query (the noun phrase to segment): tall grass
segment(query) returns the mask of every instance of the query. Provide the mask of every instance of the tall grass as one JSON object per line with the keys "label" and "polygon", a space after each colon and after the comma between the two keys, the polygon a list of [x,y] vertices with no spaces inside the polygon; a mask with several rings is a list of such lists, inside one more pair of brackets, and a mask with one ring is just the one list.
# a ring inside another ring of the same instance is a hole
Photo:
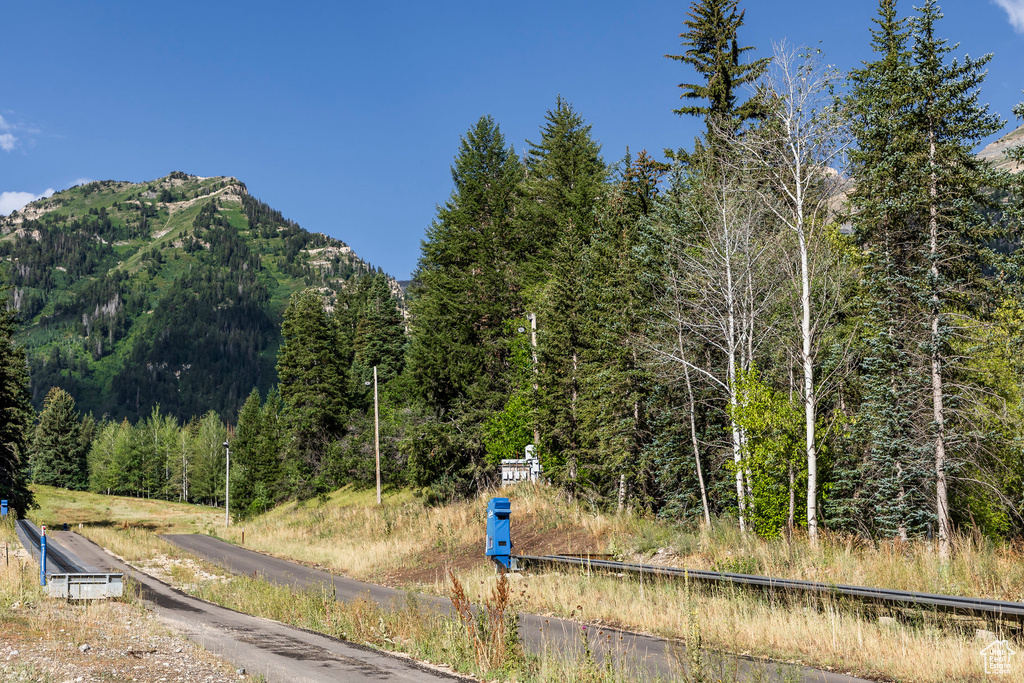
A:
{"label": "tall grass", "polygon": [[[512,500],[512,534],[547,535],[557,546],[560,535],[591,538],[589,551],[607,551],[620,559],[689,568],[748,573],[837,584],[861,585],[1024,602],[1024,554],[1015,543],[994,541],[977,534],[962,534],[955,538],[953,559],[944,563],[928,541],[901,542],[894,540],[869,541],[850,535],[823,532],[820,542],[814,546],[801,536],[768,540],[740,532],[732,519],[716,519],[709,528],[637,515],[610,515],[570,501],[552,488],[527,484],[500,490]],[[286,504],[258,518],[215,532],[238,544],[244,527],[246,547],[326,567],[359,578],[373,578],[416,565],[428,551],[444,556],[477,555],[481,557],[488,495],[441,507],[428,507],[406,491],[389,494],[379,509],[372,491],[340,490],[324,501]]]}
{"label": "tall grass", "polygon": [[591,653],[568,653],[551,649],[537,655],[526,654],[513,626],[515,617],[512,593],[505,578],[489,581],[491,595],[481,608],[471,603],[457,579],[452,580],[451,593],[458,607],[455,615],[445,615],[425,606],[411,593],[395,605],[383,606],[367,598],[340,603],[329,586],[299,589],[274,585],[260,578],[239,576],[227,582],[206,583],[195,592],[199,597],[232,609],[302,627],[352,642],[386,650],[405,653],[424,661],[448,665],[454,670],[492,680],[550,683],[564,683],[568,680],[598,683],[622,683],[639,680],[637,670],[610,661],[607,665],[598,664]]}
{"label": "tall grass", "polygon": [[[761,594],[669,583],[575,572],[512,577],[517,593],[525,593],[515,609],[582,619],[586,624],[612,624],[686,641],[696,639],[712,651],[739,653],[886,678],[924,682],[984,680],[979,650],[988,643],[974,641],[975,628],[987,628],[1020,644],[1019,632],[1009,626],[940,617],[924,612],[896,612],[896,622],[879,623],[878,616],[891,616],[859,604],[816,599],[801,595]],[[548,487],[522,485],[499,491],[512,499],[512,536],[544,536],[557,546],[585,539],[589,550],[610,552],[620,559],[696,569],[709,569],[847,584],[1024,601],[1024,555],[1018,546],[969,533],[956,538],[954,558],[944,564],[928,541],[868,540],[826,532],[816,546],[800,536],[767,540],[739,533],[731,519],[720,519],[705,528],[628,514],[608,514],[571,501]],[[389,492],[382,507],[376,507],[374,492],[343,489],[323,500],[287,504],[259,518],[214,531],[239,544],[243,526],[247,547],[371,580],[398,575],[425,562],[441,562],[436,580],[406,586],[448,596],[452,587],[443,564],[459,563],[454,573],[470,602],[481,604],[488,599],[494,569],[482,559],[487,496],[440,507],[428,507],[407,491]],[[148,552],[146,536],[100,526],[88,534],[123,556]],[[477,660],[472,649],[458,650],[453,642],[424,640],[420,654],[432,661]],[[370,629],[380,626],[381,615],[371,611],[358,628],[345,627],[359,638],[375,642]],[[394,626],[387,615],[382,622],[390,634],[418,642],[415,628]],[[533,674],[543,680],[562,664],[555,659],[539,661]],[[281,612],[289,610],[294,599],[286,591],[278,597]],[[339,616],[321,604],[320,611],[337,625]],[[202,590],[232,592],[226,585],[210,585]],[[464,623],[447,623],[468,637]],[[234,607],[249,612],[240,596]],[[565,665],[586,668],[583,660]]]}
{"label": "tall grass", "polygon": [[[672,583],[576,572],[543,574],[515,578],[526,588],[520,609],[578,619],[581,606],[586,623],[615,625],[686,641],[696,632],[706,648],[909,681],[933,682],[982,680],[983,670],[973,632],[981,626],[1015,637],[1008,625],[945,618],[921,612],[899,612],[895,626],[880,624],[877,617],[890,615],[855,603],[825,601],[801,595],[767,595],[697,586]],[[500,491],[512,499],[512,536],[523,533],[592,538],[592,550],[610,552],[620,559],[688,568],[748,573],[817,581],[1016,600],[1024,599],[1024,557],[1017,547],[969,534],[956,538],[954,560],[943,564],[929,542],[866,541],[852,536],[825,533],[817,546],[800,537],[767,540],[740,533],[731,519],[718,519],[709,527],[676,524],[644,516],[607,514],[570,501],[549,488],[526,485]],[[489,595],[480,587],[493,579],[493,569],[482,560],[482,545],[487,497],[430,509],[405,492],[387,499],[383,508],[376,508],[372,493],[345,490],[322,503],[292,504],[245,524],[247,546],[370,579],[416,564],[425,554],[456,557],[470,553],[481,556],[477,567],[454,572],[471,602],[482,603]],[[447,595],[451,581],[439,575],[433,583],[417,587]],[[239,542],[241,529],[235,527],[227,537]]]}

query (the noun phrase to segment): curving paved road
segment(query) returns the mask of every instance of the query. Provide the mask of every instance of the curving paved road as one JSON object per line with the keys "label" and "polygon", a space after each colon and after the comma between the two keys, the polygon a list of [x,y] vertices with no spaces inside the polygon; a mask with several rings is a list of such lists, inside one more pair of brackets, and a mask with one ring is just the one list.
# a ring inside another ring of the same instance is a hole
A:
{"label": "curving paved road", "polygon": [[74,532],[50,532],[51,537],[86,563],[104,571],[120,571],[142,585],[143,598],[153,603],[158,617],[191,640],[253,674],[262,674],[269,683],[336,683],[340,681],[406,683],[437,681],[471,680],[419,664],[413,660],[227,609],[189,596],[121,563],[95,544]]}
{"label": "curving paved road", "polygon": [[[212,537],[200,535],[164,535],[164,539],[180,548],[237,574],[251,575],[256,574],[276,584],[301,588],[333,584],[339,600],[350,600],[365,596],[386,607],[405,600],[405,592],[339,576],[241,548]],[[679,662],[687,659],[682,646],[667,640],[604,628],[605,633],[612,632],[622,636],[622,640],[612,637],[613,647],[609,650],[604,639],[598,637],[591,628],[585,635],[591,639],[591,646],[600,661],[610,654],[629,671],[636,671],[636,678],[655,679],[676,679],[680,673]],[[580,625],[571,621],[528,614],[520,614],[520,632],[528,649],[536,653],[553,647],[563,651],[578,650],[583,646]],[[866,680],[847,675],[806,668],[789,668],[781,672],[743,658],[724,657],[718,666],[730,680],[735,668],[738,680],[791,680],[794,673],[805,683],[871,683]],[[448,614],[452,607],[449,600],[433,596],[417,595],[421,604]]]}

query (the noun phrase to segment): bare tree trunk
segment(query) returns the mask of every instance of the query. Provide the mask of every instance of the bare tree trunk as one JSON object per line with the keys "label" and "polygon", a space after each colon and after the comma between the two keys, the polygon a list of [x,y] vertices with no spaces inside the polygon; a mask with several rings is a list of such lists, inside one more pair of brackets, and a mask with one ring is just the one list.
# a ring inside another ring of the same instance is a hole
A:
{"label": "bare tree trunk", "polygon": [[817,543],[818,536],[817,523],[817,466],[815,437],[816,415],[816,401],[813,364],[814,358],[812,342],[810,278],[808,259],[808,246],[803,227],[803,211],[799,208],[799,228],[798,232],[801,266],[801,329],[805,423],[805,443],[808,472],[807,489],[807,514],[808,536],[812,544]]}
{"label": "bare tree trunk", "polygon": [[836,283],[830,283],[836,294],[813,299],[811,284],[829,277],[837,268],[831,260],[819,261],[828,246],[815,236],[815,229],[828,223],[835,197],[840,192],[843,175],[840,169],[849,140],[846,122],[834,103],[833,88],[839,76],[832,67],[822,67],[815,57],[797,53],[783,44],[775,45],[775,57],[768,81],[774,94],[772,116],[779,125],[766,131],[766,137],[755,136],[739,144],[754,157],[766,180],[758,191],[769,210],[792,231],[797,240],[799,261],[799,315],[794,310],[800,332],[800,356],[803,373],[802,398],[804,406],[805,452],[808,471],[807,488],[807,522],[809,539],[814,544],[818,537],[816,421],[818,387],[815,383],[814,366],[817,354],[815,333],[835,312],[841,300]]}
{"label": "bare tree trunk", "polygon": [[[701,495],[705,524],[709,527],[711,523],[706,489],[702,472],[699,443],[697,437],[695,422],[695,401],[689,374],[689,369],[687,365],[684,365],[684,373],[689,399],[689,416],[691,436],[698,480]],[[680,332],[680,353],[682,353],[682,336]]]}
{"label": "bare tree trunk", "polygon": [[[745,336],[741,338],[742,358],[741,367],[745,373],[750,373],[754,365],[754,338],[756,322],[754,312],[756,308],[753,286],[753,275],[748,268],[745,279],[746,283],[743,311],[744,329]],[[756,502],[752,487],[753,478],[749,463],[749,458],[745,458],[745,479],[747,499],[748,517],[754,516]],[[745,428],[741,428],[740,434],[744,454],[748,453],[747,448],[748,435]]]}
{"label": "bare tree trunk", "polygon": [[[739,527],[742,532],[746,532],[746,501],[742,461],[742,439],[739,426],[736,421],[734,415],[738,405],[736,392],[737,380],[736,302],[731,259],[728,255],[725,261],[726,278],[727,322],[728,333],[727,350],[727,365],[729,402],[734,414],[730,415],[730,422],[739,514]],[[727,219],[722,223],[728,225]]]}
{"label": "bare tree trunk", "polygon": [[939,283],[938,258],[938,226],[937,203],[938,190],[935,170],[936,146],[934,125],[929,125],[929,157],[931,164],[929,187],[930,217],[929,221],[930,237],[931,272],[933,287],[931,302],[931,372],[933,415],[935,430],[936,510],[938,522],[939,555],[941,559],[948,560],[951,552],[951,522],[949,514],[946,469],[945,433],[942,361],[940,342],[941,311],[938,290]]}

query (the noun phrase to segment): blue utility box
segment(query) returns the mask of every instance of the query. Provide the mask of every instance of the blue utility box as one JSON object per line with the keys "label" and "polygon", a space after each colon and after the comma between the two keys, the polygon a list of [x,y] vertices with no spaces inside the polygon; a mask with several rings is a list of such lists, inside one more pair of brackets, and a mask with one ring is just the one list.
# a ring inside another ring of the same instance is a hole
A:
{"label": "blue utility box", "polygon": [[511,508],[509,498],[492,498],[488,503],[487,526],[487,533],[485,551],[485,555],[506,569],[512,569],[511,557],[512,545],[510,534],[510,526],[509,519]]}

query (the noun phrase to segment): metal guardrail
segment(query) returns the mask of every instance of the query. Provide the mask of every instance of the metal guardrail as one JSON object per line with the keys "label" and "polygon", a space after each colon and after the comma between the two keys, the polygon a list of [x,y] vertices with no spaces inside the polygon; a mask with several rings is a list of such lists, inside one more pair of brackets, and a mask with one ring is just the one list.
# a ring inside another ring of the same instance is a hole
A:
{"label": "metal guardrail", "polygon": [[[56,573],[76,573],[84,570],[78,566],[53,543],[48,542],[47,553],[47,570],[54,569]],[[17,526],[24,534],[23,543],[27,540],[26,550],[38,561],[40,552],[41,534],[38,528],[31,521],[24,519],[18,519]]]}
{"label": "metal guardrail", "polygon": [[[119,573],[108,573],[92,571],[79,565],[55,543],[47,542],[46,588],[50,597],[79,600],[88,599],[99,599],[123,596],[123,575]],[[29,520],[17,520],[19,535],[26,548],[38,561],[40,556],[41,536],[40,531]]]}
{"label": "metal guardrail", "polygon": [[842,585],[723,572],[695,570],[611,561],[592,557],[552,556],[528,556],[516,555],[516,559],[520,568],[532,566],[575,567],[618,573],[626,573],[764,590],[769,591],[791,591],[824,596],[849,598],[892,607],[920,608],[955,614],[994,619],[1024,621],[1024,603],[856,586]]}

